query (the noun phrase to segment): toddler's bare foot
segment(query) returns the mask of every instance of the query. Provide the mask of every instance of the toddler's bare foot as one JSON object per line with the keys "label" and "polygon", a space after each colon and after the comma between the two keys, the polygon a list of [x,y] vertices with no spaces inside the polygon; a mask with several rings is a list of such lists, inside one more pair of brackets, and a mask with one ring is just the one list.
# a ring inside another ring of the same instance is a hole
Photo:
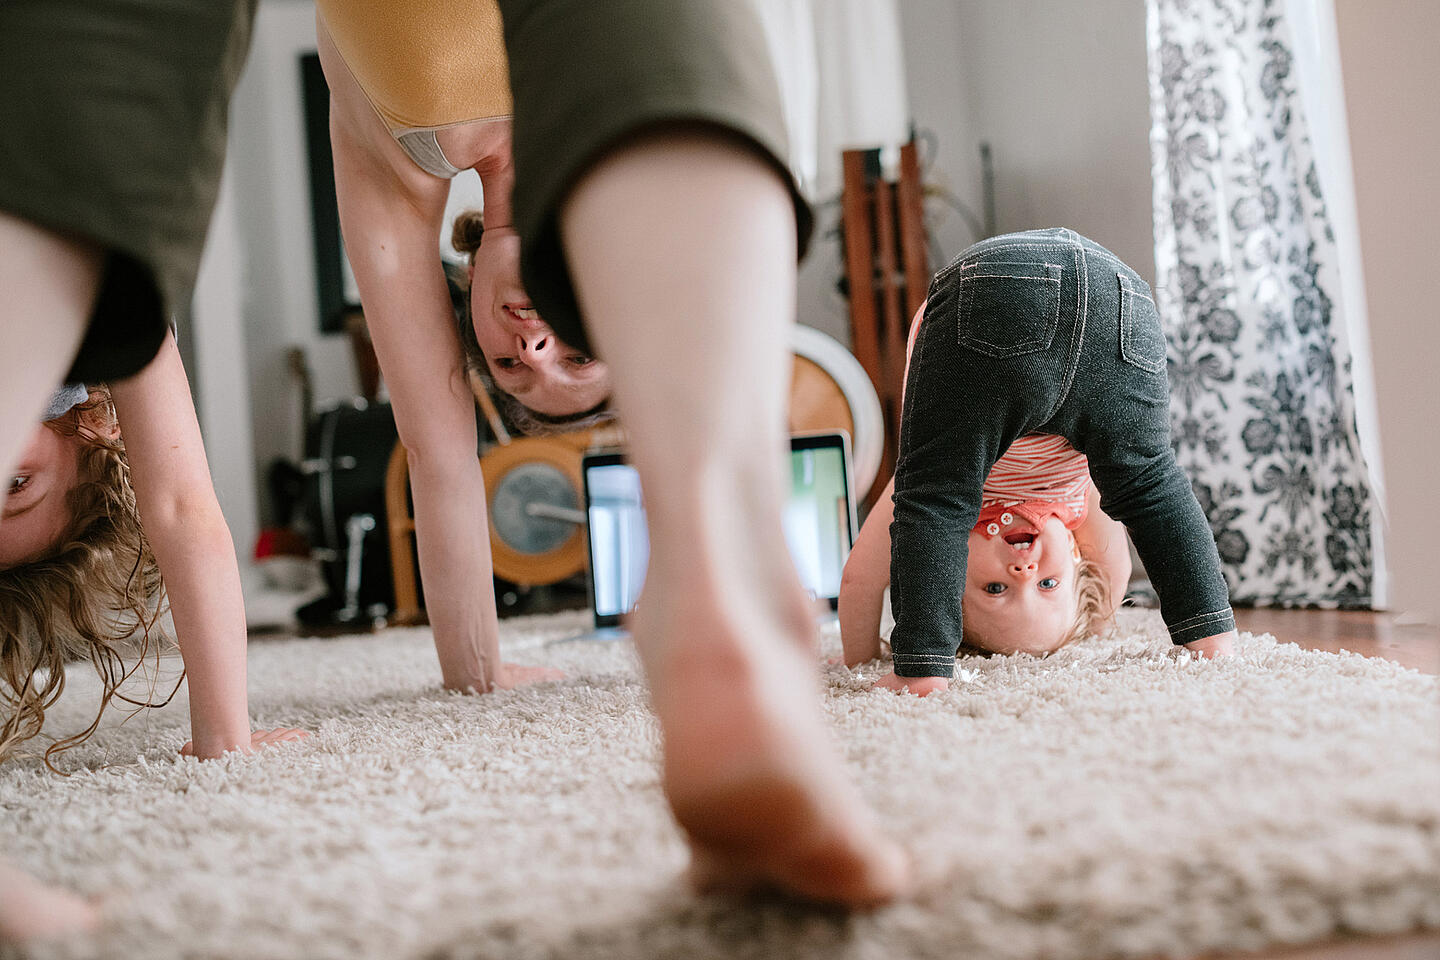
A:
{"label": "toddler's bare foot", "polygon": [[[652,601],[642,604],[633,627],[650,679],[653,702],[665,736],[664,786],[676,818],[689,837],[693,856],[692,877],[702,890],[736,892],[771,889],[819,902],[854,907],[875,906],[897,897],[905,881],[905,864],[898,849],[880,837],[870,814],[847,781],[842,764],[829,744],[816,697],[814,656],[809,642],[810,618],[803,604],[782,613],[775,599],[747,602],[704,596],[716,586],[692,581],[686,584],[653,584]],[[680,601],[662,610],[665,596]]]}
{"label": "toddler's bare foot", "polygon": [[0,943],[18,943],[45,937],[56,937],[69,933],[93,929],[98,922],[98,912],[93,904],[64,890],[48,886],[5,864],[0,863]]}
{"label": "toddler's bare foot", "polygon": [[909,693],[919,696],[926,696],[932,693],[945,691],[949,689],[950,680],[942,677],[927,677],[911,678],[901,677],[892,672],[877,681],[874,687],[889,690],[896,693]]}
{"label": "toddler's bare foot", "polygon": [[1234,630],[1224,633],[1194,641],[1184,644],[1185,648],[1196,654],[1200,659],[1204,659],[1229,656],[1233,654],[1233,645],[1238,636]]}

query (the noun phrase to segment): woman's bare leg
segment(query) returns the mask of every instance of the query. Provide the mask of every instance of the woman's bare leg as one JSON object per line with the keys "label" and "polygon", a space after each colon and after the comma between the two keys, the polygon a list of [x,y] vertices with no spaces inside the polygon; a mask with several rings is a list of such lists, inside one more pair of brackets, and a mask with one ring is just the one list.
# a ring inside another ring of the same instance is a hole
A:
{"label": "woman's bare leg", "polygon": [[89,929],[97,923],[98,915],[93,905],[65,891],[44,885],[0,860],[0,945],[20,942],[41,937],[62,935],[68,932]]}
{"label": "woman's bare leg", "polygon": [[614,371],[616,399],[644,485],[651,540],[650,573],[632,625],[665,739],[664,785],[675,815],[689,836],[701,884],[732,889],[769,886],[815,900],[860,906],[891,900],[902,884],[903,860],[879,835],[831,747],[817,699],[813,620],[783,539],[781,519],[785,487],[786,413],[795,284],[795,223],[791,199],[779,176],[754,151],[720,134],[696,130],[660,134],[621,149],[588,172],[565,203],[561,223],[565,247],[593,340]]}
{"label": "woman's bare leg", "polygon": [[103,251],[81,241],[70,239],[0,211],[0,325],[0,481],[0,501],[22,450],[31,436],[52,392],[59,386],[78,349],[92,309],[103,262]]}

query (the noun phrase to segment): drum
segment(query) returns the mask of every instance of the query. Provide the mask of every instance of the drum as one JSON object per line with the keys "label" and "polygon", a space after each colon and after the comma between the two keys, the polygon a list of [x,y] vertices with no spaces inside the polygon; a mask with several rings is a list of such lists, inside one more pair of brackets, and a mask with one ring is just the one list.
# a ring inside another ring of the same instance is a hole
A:
{"label": "drum", "polygon": [[328,594],[297,613],[304,626],[361,624],[385,617],[395,605],[386,524],[386,478],[388,462],[398,437],[391,406],[358,398],[320,406],[307,429],[303,464],[303,517],[315,556],[320,560]]}

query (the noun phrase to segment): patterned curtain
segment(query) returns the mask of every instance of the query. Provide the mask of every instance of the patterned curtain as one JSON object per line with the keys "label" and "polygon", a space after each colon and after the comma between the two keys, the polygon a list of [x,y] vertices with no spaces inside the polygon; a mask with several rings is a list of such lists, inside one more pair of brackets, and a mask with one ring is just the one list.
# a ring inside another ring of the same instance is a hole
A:
{"label": "patterned curtain", "polygon": [[1292,64],[1291,29],[1279,0],[1147,0],[1157,298],[1169,342],[1173,443],[1211,522],[1235,603],[1364,607],[1372,604],[1375,573],[1371,516],[1376,507],[1356,431],[1351,363],[1339,304],[1336,250]]}

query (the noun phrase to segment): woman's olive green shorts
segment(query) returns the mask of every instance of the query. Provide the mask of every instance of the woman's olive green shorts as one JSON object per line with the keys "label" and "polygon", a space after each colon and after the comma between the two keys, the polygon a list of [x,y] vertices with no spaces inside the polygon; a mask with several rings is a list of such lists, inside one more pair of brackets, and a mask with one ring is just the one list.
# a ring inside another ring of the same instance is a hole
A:
{"label": "woman's olive green shorts", "polygon": [[109,253],[89,329],[68,380],[89,382],[119,378],[138,372],[155,356],[174,313],[188,307],[223,164],[229,95],[248,45],[255,0],[0,0],[0,210],[50,229],[92,241]]}
{"label": "woman's olive green shorts", "polygon": [[590,353],[560,237],[557,213],[568,192],[590,165],[625,138],[650,128],[673,123],[710,125],[744,139],[768,158],[792,189],[802,254],[808,242],[813,218],[786,165],[787,137],[778,90],[764,35],[748,3],[736,0],[500,0],[514,101],[513,149],[516,172],[513,203],[516,228],[522,240],[522,276],[531,299],[562,340]]}

